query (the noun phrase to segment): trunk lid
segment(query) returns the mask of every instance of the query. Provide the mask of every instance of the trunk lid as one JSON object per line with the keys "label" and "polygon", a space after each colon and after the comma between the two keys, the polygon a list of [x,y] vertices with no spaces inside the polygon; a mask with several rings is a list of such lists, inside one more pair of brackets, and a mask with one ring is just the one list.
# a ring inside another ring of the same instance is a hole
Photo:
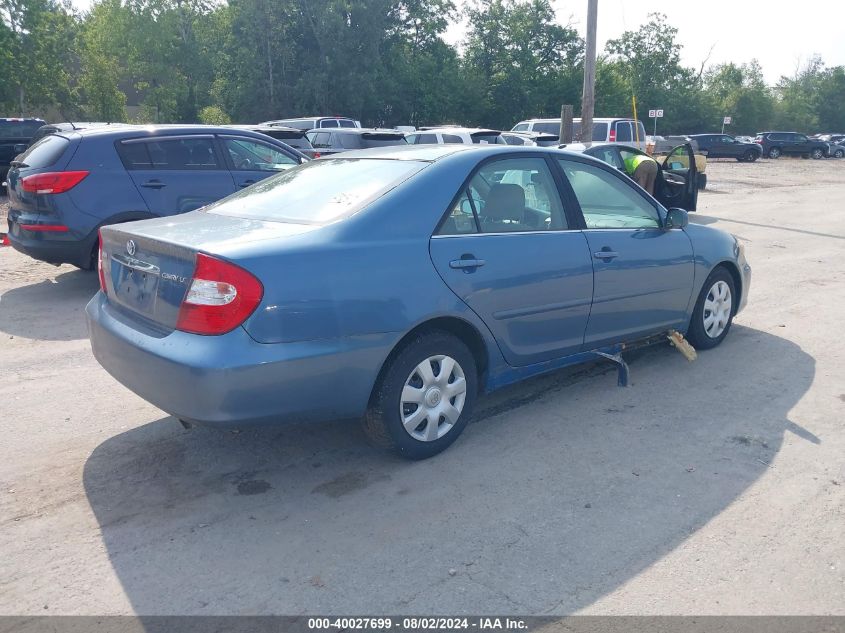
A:
{"label": "trunk lid", "polygon": [[109,303],[121,312],[164,334],[171,332],[176,326],[181,306],[191,283],[199,252],[236,260],[236,254],[247,245],[266,240],[296,235],[320,227],[224,216],[197,211],[175,217],[159,218],[102,227],[101,232],[101,261]]}

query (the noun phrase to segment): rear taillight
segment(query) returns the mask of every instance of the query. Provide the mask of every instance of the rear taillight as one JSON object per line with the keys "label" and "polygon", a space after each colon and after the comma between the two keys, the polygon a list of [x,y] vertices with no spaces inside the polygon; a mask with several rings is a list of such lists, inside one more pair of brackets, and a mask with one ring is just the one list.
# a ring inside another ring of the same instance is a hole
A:
{"label": "rear taillight", "polygon": [[56,194],[65,192],[71,189],[81,182],[90,173],[87,171],[66,171],[62,172],[51,172],[43,173],[27,176],[21,179],[21,186],[23,191],[40,194]]}
{"label": "rear taillight", "polygon": [[98,271],[100,287],[103,293],[107,294],[107,288],[105,274],[107,262],[106,259],[106,254],[103,248],[103,241],[101,232],[98,230],[98,238],[99,242],[98,253]]}
{"label": "rear taillight", "polygon": [[615,129],[611,129],[609,133],[609,142],[615,142],[616,140],[616,133]]}
{"label": "rear taillight", "polygon": [[201,253],[197,255],[196,266],[190,286],[180,308],[176,328],[182,331],[205,335],[219,335],[230,331],[242,324],[258,306],[263,295],[263,286],[257,278],[245,270],[231,263]]}
{"label": "rear taillight", "polygon": [[319,152],[315,152],[313,157],[316,159],[321,157],[319,156],[321,156]]}

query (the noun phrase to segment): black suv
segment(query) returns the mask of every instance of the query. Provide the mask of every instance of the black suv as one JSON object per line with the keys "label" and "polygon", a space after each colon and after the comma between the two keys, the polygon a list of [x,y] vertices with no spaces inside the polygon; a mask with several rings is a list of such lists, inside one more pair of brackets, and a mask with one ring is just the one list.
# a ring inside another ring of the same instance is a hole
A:
{"label": "black suv", "polygon": [[762,132],[757,134],[755,142],[761,146],[764,155],[772,159],[776,159],[785,154],[790,155],[799,155],[806,158],[811,157],[815,159],[819,159],[830,155],[830,147],[828,143],[810,138],[806,135],[792,132]]}
{"label": "black suv", "polygon": [[741,162],[752,162],[761,157],[763,150],[759,144],[742,142],[729,135],[712,133],[713,134],[699,134],[689,135],[689,138],[697,142],[699,152],[710,158],[733,158]]}
{"label": "black suv", "polygon": [[308,132],[307,136],[315,151],[315,158],[348,150],[361,149],[392,145],[403,145],[407,143],[403,133],[395,130],[358,128],[346,128],[335,130],[312,130]]}
{"label": "black suv", "polygon": [[38,129],[46,123],[42,120],[35,118],[0,118],[0,183],[5,180],[10,164],[14,157],[23,152]]}

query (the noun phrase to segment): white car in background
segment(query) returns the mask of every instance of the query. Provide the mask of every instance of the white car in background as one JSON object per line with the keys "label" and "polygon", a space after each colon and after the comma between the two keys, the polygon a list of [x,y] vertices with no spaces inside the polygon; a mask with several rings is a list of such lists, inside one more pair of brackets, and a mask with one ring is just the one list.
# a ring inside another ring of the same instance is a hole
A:
{"label": "white car in background", "polygon": [[[637,141],[644,150],[646,141],[646,131],[642,121],[626,118],[593,118],[592,142],[621,143],[637,146]],[[512,127],[511,132],[541,132],[556,135],[560,133],[561,118],[549,118],[547,119],[533,119],[521,121]],[[573,121],[573,139],[579,139],[581,130],[581,119],[576,117]]]}
{"label": "white car in background", "polygon": [[483,128],[468,128],[447,126],[449,127],[421,128],[405,137],[408,144],[506,144],[501,131]]}

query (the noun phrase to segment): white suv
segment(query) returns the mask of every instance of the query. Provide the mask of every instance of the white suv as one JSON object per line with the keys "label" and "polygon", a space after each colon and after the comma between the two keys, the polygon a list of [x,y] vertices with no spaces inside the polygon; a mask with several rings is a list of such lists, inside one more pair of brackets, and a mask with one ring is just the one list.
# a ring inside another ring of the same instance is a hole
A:
{"label": "white suv", "polygon": [[[637,140],[644,148],[646,140],[646,132],[643,122],[628,118],[593,118],[593,128],[592,141],[597,142],[636,144]],[[560,118],[550,119],[534,119],[522,121],[516,124],[511,131],[518,132],[540,132],[559,135],[561,122]],[[574,118],[573,123],[573,137],[576,141],[580,139],[581,118]],[[639,133],[637,138],[637,128]]]}
{"label": "white suv", "polygon": [[422,128],[412,133],[406,135],[406,141],[411,144],[506,144],[499,130],[477,128],[443,127],[439,128]]}

